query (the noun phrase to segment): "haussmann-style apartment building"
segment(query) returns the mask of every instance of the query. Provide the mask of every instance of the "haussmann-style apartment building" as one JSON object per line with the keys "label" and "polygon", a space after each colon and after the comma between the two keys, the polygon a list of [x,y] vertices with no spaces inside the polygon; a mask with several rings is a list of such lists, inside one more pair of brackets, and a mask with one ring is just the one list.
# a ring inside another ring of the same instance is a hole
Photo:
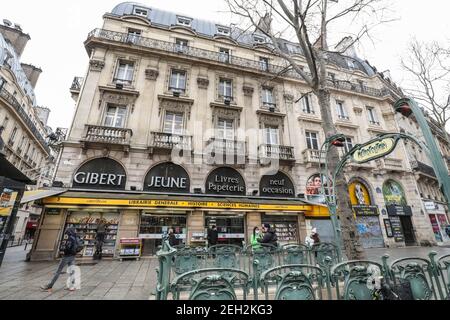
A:
{"label": "haussmann-style apartment building", "polygon": [[[110,223],[103,254],[118,257],[120,238],[142,238],[144,255],[154,255],[164,233],[172,227],[181,242],[191,245],[204,244],[206,227],[218,226],[220,243],[240,244],[247,242],[254,227],[268,222],[276,228],[280,243],[303,241],[310,229],[316,226],[323,241],[334,241],[331,221],[320,192],[320,147],[324,140],[319,105],[303,80],[293,72],[280,73],[287,65],[269,49],[264,35],[132,3],[125,2],[104,15],[104,26],[89,33],[84,45],[90,60],[87,73],[83,79],[76,78],[72,92],[77,101],[76,112],[63,151],[56,177],[68,190],[44,200],[45,211],[33,249],[32,260],[53,259],[58,256],[66,227],[76,227],[85,239],[84,257],[92,256],[96,224],[101,217]],[[367,248],[388,246],[392,247],[436,242],[429,217],[425,214],[416,179],[403,142],[388,158],[362,165],[349,165],[345,171],[362,243]],[[351,51],[348,55],[330,54],[328,68],[334,120],[339,131],[347,136],[346,149],[387,132],[399,132],[400,128],[392,106],[396,98],[380,73]],[[298,45],[280,39],[280,46],[307,68]]]}

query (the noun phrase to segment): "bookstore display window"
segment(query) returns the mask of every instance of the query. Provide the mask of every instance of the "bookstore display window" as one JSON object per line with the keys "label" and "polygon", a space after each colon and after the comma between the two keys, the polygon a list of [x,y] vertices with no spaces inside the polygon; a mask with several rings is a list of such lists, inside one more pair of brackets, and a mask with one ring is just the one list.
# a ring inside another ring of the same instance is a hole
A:
{"label": "bookstore display window", "polygon": [[272,228],[274,228],[279,244],[296,243],[300,242],[299,236],[298,225],[298,216],[279,216],[263,215],[262,219],[262,223],[266,223],[270,224]]}
{"label": "bookstore display window", "polygon": [[245,228],[244,217],[238,216],[231,216],[211,215],[207,215],[205,221],[205,238],[207,234],[207,230],[211,228],[214,224],[217,228],[218,234],[218,244],[231,244],[241,246],[243,245],[243,241],[245,241]]}
{"label": "bookstore display window", "polygon": [[102,253],[103,257],[113,257],[115,252],[119,220],[119,212],[94,212],[69,212],[64,231],[60,247],[60,255],[62,255],[67,237],[65,233],[68,228],[73,228],[76,230],[77,234],[84,242],[84,249],[79,254],[79,256],[88,257],[93,257],[95,252],[96,236],[96,230],[101,219],[106,219],[106,235],[104,241]]}
{"label": "bookstore display window", "polygon": [[142,214],[139,232],[139,236],[142,240],[142,256],[154,255],[158,251],[158,247],[162,245],[162,238],[164,234],[168,233],[169,229],[172,227],[180,245],[185,243],[187,231],[186,225],[187,219],[185,215],[177,215],[163,216]]}

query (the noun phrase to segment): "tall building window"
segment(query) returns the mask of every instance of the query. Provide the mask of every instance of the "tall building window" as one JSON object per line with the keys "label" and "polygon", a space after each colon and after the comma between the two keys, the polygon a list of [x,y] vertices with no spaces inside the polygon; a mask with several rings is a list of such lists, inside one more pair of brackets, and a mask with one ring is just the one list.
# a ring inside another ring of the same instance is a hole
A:
{"label": "tall building window", "polygon": [[311,98],[310,94],[306,94],[303,98],[303,112],[309,114],[315,114],[315,112],[313,106],[311,102]]}
{"label": "tall building window", "polygon": [[231,32],[230,28],[222,26],[217,26],[217,34],[225,36],[230,36]]}
{"label": "tall building window", "polygon": [[175,92],[180,92],[185,93],[186,89],[186,71],[178,70],[172,70],[171,73],[170,79],[169,90]]}
{"label": "tall building window", "polygon": [[348,153],[353,147],[353,141],[351,137],[346,137],[345,144],[344,142],[345,150]]}
{"label": "tall building window", "polygon": [[2,90],[6,82],[6,80],[2,77],[0,75],[0,90]]}
{"label": "tall building window", "polygon": [[181,113],[166,112],[164,120],[164,133],[182,135],[184,130],[183,131],[184,127],[183,114]]}
{"label": "tall building window", "polygon": [[107,111],[105,116],[104,125],[108,127],[121,128],[123,128],[125,124],[126,112],[126,107],[121,106],[109,105],[107,107]]}
{"label": "tall building window", "polygon": [[230,119],[220,119],[218,120],[217,129],[217,138],[219,139],[230,140],[234,140],[234,121]]}
{"label": "tall building window", "polygon": [[222,99],[227,99],[232,100],[233,98],[233,85],[232,80],[226,79],[221,78],[219,81],[219,98]]}
{"label": "tall building window", "polygon": [[6,130],[9,122],[9,119],[6,115],[5,118],[4,118],[1,126],[5,129],[3,130]]}
{"label": "tall building window", "polygon": [[8,141],[9,146],[10,145],[13,145],[14,144],[18,128],[17,130],[17,126],[16,128],[15,126],[12,132]]}
{"label": "tall building window", "polygon": [[225,48],[220,48],[219,51],[219,61],[222,62],[226,63],[230,63],[230,50]]}
{"label": "tall building window", "polygon": [[372,107],[366,107],[368,115],[369,123],[372,125],[380,125],[379,120],[378,122],[378,117],[377,117],[375,109]]}
{"label": "tall building window", "polygon": [[178,38],[177,37],[175,41],[176,45],[176,49],[178,52],[186,50],[186,49],[188,46],[188,40]]}
{"label": "tall building window", "polygon": [[21,139],[19,146],[18,144],[18,149],[17,149],[20,154],[23,150],[24,145],[26,140],[26,136],[24,134]]}
{"label": "tall building window", "polygon": [[134,64],[135,63],[126,61],[120,60],[119,61],[117,69],[114,80],[115,84],[116,83],[131,85],[131,84],[133,80],[134,68]]}
{"label": "tall building window", "polygon": [[265,132],[265,141],[267,145],[278,145],[280,144],[279,133],[279,128],[276,126],[267,126],[264,128]]}
{"label": "tall building window", "polygon": [[317,133],[313,132],[308,132],[307,130],[306,135],[307,148],[310,149],[315,150],[319,150],[319,143]]}
{"label": "tall building window", "polygon": [[345,102],[340,101],[336,101],[336,107],[338,118],[344,120],[349,120],[349,117],[346,111],[346,109],[344,103]]}
{"label": "tall building window", "polygon": [[181,16],[177,17],[177,24],[182,26],[191,27],[192,21],[192,19],[191,18],[183,17],[179,17]]}
{"label": "tall building window", "polygon": [[264,57],[260,57],[260,62],[261,70],[264,71],[268,71],[269,69],[269,59]]}
{"label": "tall building window", "polygon": [[263,87],[262,92],[262,102],[264,107],[268,107],[268,108],[276,106],[273,93],[274,89],[273,88]]}
{"label": "tall building window", "polygon": [[142,35],[142,31],[141,30],[129,28],[128,31],[128,42],[130,42],[134,44],[136,44],[141,36]]}

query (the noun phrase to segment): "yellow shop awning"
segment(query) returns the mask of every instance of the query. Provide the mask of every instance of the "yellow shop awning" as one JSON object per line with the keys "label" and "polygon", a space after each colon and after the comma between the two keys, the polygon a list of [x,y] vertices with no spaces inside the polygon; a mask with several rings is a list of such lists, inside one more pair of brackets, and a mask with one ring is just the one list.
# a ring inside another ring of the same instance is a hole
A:
{"label": "yellow shop awning", "polygon": [[268,199],[242,198],[197,196],[189,195],[172,196],[166,195],[126,193],[105,193],[68,191],[58,196],[54,196],[44,199],[43,202],[46,206],[54,208],[84,208],[87,206],[117,208],[158,209],[166,208],[183,209],[239,211],[280,212],[302,212],[308,217],[329,217],[327,206],[309,203],[301,200],[289,199]]}

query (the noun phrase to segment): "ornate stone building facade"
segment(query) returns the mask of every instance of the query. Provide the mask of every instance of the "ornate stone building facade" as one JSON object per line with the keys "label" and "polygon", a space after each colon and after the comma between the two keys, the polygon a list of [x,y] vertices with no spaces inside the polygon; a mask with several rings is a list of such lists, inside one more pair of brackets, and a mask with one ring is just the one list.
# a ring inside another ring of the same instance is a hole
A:
{"label": "ornate stone building facade", "polygon": [[[37,186],[29,187],[30,189],[49,184],[53,173],[55,161],[53,153],[49,146],[47,137],[53,132],[47,125],[48,116],[51,110],[37,105],[34,89],[42,70],[32,65],[20,62],[20,58],[30,37],[29,35],[24,33],[19,25],[13,24],[5,19],[0,26],[0,134],[5,146],[4,150],[5,156],[11,163],[29,177],[37,182]],[[26,204],[19,211],[15,223],[14,238],[22,238],[27,231],[32,232],[37,226],[36,222],[42,209],[31,204]],[[4,209],[4,215],[8,214],[9,210]]]}
{"label": "ornate stone building facade", "polygon": [[[272,53],[263,35],[130,3],[122,3],[105,15],[103,28],[92,30],[84,44],[90,58],[89,69],[83,81],[75,80],[72,93],[77,102],[76,113],[64,147],[57,177],[70,191],[45,201],[48,213],[40,227],[41,238],[33,248],[33,259],[51,259],[57,256],[64,227],[81,225],[81,229],[105,217],[112,227],[108,254],[119,256],[120,238],[139,237],[144,241],[144,254],[154,254],[163,233],[173,227],[181,242],[193,245],[204,242],[206,227],[218,225],[220,242],[240,244],[247,242],[254,227],[266,222],[276,226],[281,242],[302,241],[311,228],[317,227],[323,241],[333,241],[333,234],[329,217],[323,205],[318,182],[320,147],[324,140],[318,103],[306,85],[295,72],[285,70],[286,64]],[[400,143],[395,152],[385,159],[363,165],[351,165],[344,171],[351,184],[358,227],[364,247],[401,246],[435,241],[429,219],[421,212],[422,204],[414,174],[407,158],[404,144]],[[329,53],[329,83],[332,94],[333,115],[340,132],[347,136],[346,149],[385,132],[400,132],[392,106],[395,99],[379,74],[366,62],[357,57]],[[280,40],[282,46],[302,64],[303,58],[297,45]],[[86,238],[85,256],[92,255],[90,238]]]}

